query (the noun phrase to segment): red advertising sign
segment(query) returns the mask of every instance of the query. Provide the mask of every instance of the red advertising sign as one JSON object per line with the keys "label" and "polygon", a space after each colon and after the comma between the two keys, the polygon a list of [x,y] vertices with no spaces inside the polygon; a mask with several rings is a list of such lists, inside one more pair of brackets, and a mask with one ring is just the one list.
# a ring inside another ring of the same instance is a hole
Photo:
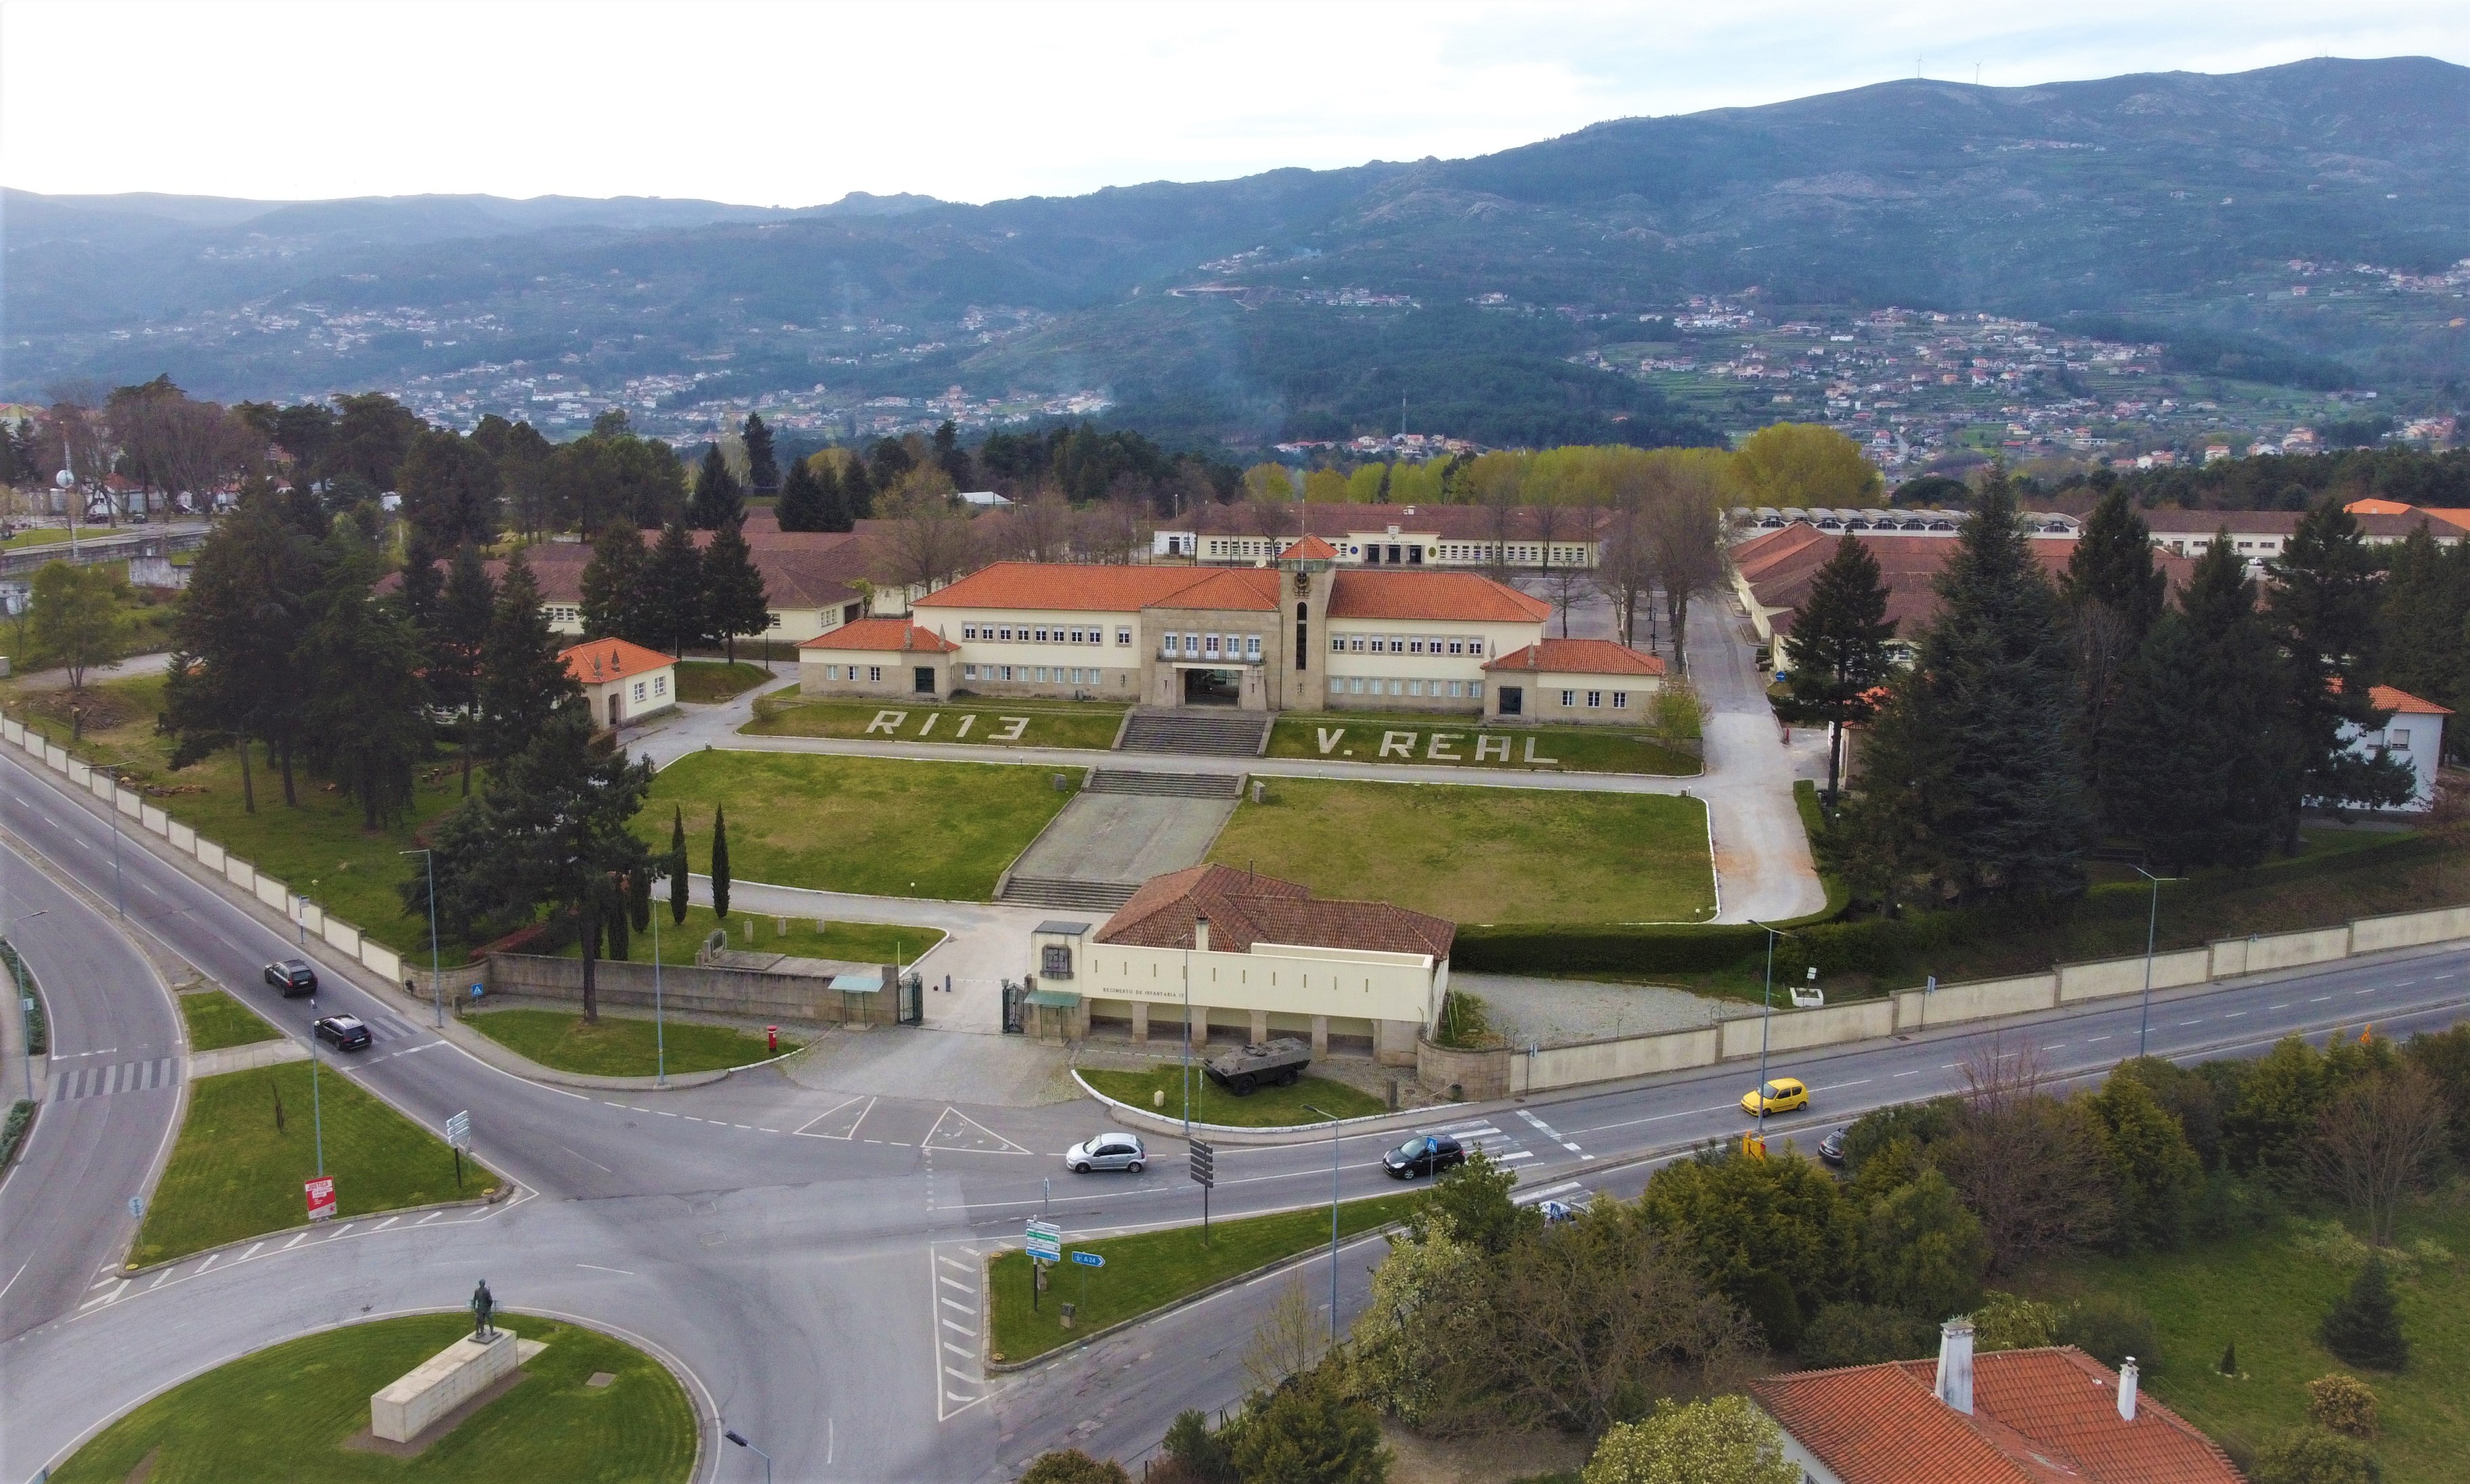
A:
{"label": "red advertising sign", "polygon": [[313,1220],[330,1218],[336,1212],[335,1181],[333,1177],[319,1176],[304,1181],[308,1217]]}

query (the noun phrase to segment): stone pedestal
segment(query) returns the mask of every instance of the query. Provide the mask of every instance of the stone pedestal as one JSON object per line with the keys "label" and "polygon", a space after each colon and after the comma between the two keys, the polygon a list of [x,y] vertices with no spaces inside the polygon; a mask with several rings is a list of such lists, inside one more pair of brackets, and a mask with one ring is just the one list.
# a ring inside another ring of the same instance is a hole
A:
{"label": "stone pedestal", "polygon": [[1135,1000],[1131,1005],[1131,1041],[1137,1045],[1147,1045],[1149,1038],[1149,1003]]}
{"label": "stone pedestal", "polygon": [[521,1341],[512,1332],[501,1329],[486,1341],[464,1336],[370,1398],[372,1436],[394,1443],[408,1443],[442,1417],[518,1368],[523,1361],[545,1347],[538,1342]]}

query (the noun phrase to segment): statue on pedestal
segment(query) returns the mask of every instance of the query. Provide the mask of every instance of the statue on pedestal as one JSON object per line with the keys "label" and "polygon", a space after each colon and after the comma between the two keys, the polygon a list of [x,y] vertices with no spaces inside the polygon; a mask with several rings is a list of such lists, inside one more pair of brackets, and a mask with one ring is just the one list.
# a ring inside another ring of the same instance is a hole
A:
{"label": "statue on pedestal", "polygon": [[484,1279],[478,1284],[468,1306],[475,1316],[475,1329],[472,1337],[477,1340],[485,1341],[495,1338],[497,1333],[492,1321],[496,1303]]}

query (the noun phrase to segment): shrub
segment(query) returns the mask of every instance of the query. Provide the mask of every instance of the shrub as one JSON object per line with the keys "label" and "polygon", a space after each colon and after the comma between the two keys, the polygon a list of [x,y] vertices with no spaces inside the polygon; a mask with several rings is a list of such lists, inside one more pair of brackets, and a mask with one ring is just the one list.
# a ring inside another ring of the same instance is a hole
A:
{"label": "shrub", "polygon": [[1787,1353],[1796,1349],[1802,1340],[1803,1327],[1799,1305],[1789,1279],[1772,1269],[1757,1272],[1749,1278],[1741,1294],[1742,1306],[1756,1323],[1769,1350]]}
{"label": "shrub", "polygon": [[1177,1415],[1165,1433],[1160,1449],[1167,1475],[1179,1484],[1239,1484],[1224,1441],[1208,1427],[1204,1415],[1197,1409],[1187,1409]]}
{"label": "shrub", "polygon": [[2374,1437],[2379,1429],[2378,1401],[2372,1390],[2358,1379],[2333,1372],[2307,1384],[2309,1419],[2316,1425],[2349,1437],[2364,1439]]}
{"label": "shrub", "polygon": [[1501,1044],[1502,1039],[1490,1025],[1484,1001],[1480,997],[1452,988],[1446,994],[1435,1044],[1451,1049],[1479,1050]]}
{"label": "shrub", "polygon": [[1323,1371],[1299,1373],[1268,1395],[1255,1397],[1231,1431],[1230,1455],[1240,1478],[1292,1484],[1383,1484],[1392,1457],[1381,1438],[1378,1419],[1371,1407],[1345,1395],[1336,1377]]}
{"label": "shrub", "polygon": [[1972,1315],[1977,1351],[1985,1352],[2040,1348],[2057,1344],[2067,1311],[2061,1306],[1992,1289]]}
{"label": "shrub", "polygon": [[1118,1463],[1097,1460],[1077,1449],[1051,1450],[1038,1456],[1022,1475],[1019,1484],[1130,1484],[1129,1474]]}
{"label": "shrub", "polygon": [[2381,1484],[2384,1472],[2376,1458],[2360,1444],[2317,1428],[2295,1429],[2265,1449],[2257,1458],[2251,1476],[2255,1484]]}
{"label": "shrub", "polygon": [[1638,1423],[1616,1426],[1607,1432],[1582,1473],[1583,1484],[1798,1484],[1803,1472],[1784,1458],[1781,1432],[1774,1423],[1739,1396],[1725,1396],[1683,1405],[1659,1398],[1653,1414]]}
{"label": "shrub", "polygon": [[1931,1324],[1908,1312],[1881,1305],[1840,1303],[1822,1306],[1803,1329],[1799,1358],[1806,1368],[1826,1369],[1926,1357],[1934,1354],[1939,1333]]}
{"label": "shrub", "polygon": [[2395,1373],[2407,1368],[2410,1348],[2401,1328],[2382,1256],[2372,1255],[2349,1289],[2336,1300],[2319,1330],[2319,1340],[2330,1353],[2354,1364]]}
{"label": "shrub", "polygon": [[2095,1293],[2074,1303],[2064,1312],[2058,1328],[2057,1342],[2078,1347],[2115,1370],[2132,1355],[2149,1371],[2158,1357],[2157,1331],[2150,1313],[2132,1301],[2112,1294]]}
{"label": "shrub", "polygon": [[1969,1309],[1977,1301],[1990,1252],[1978,1218],[1958,1200],[1952,1188],[1936,1171],[1923,1166],[1916,1177],[1874,1202],[1862,1223],[1857,1264],[1862,1286],[1873,1301],[1900,1308],[1934,1322]]}

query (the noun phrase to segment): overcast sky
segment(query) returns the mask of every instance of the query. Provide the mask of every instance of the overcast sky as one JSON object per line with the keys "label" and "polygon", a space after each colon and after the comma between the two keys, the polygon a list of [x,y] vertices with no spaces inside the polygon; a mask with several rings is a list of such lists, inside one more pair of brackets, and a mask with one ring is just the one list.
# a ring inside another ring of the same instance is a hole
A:
{"label": "overcast sky", "polygon": [[2236,71],[2319,56],[2431,55],[2470,62],[2470,25],[2460,0],[1992,3],[1939,0],[1870,5],[1692,0],[1688,4],[1191,3],[962,4],[618,3],[592,0],[261,3],[10,0],[0,8],[0,183],[48,193],[161,192],[279,198],[428,193],[695,197],[758,204],[813,205],[859,190],[978,201],[1155,180],[1224,178],[1271,168],[1485,153],[1617,117],[1767,103],[1915,75],[2006,86],[2155,70]]}

